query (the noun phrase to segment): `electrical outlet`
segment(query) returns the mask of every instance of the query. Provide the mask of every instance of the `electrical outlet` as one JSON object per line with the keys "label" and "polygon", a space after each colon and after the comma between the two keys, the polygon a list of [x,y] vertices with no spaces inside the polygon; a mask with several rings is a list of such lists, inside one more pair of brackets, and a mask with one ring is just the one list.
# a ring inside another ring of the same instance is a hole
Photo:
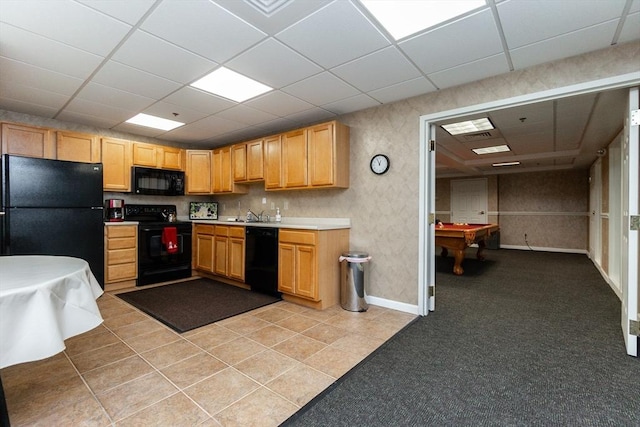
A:
{"label": "electrical outlet", "polygon": [[267,199],[268,198],[264,197],[262,199],[262,204],[265,205],[267,204]]}

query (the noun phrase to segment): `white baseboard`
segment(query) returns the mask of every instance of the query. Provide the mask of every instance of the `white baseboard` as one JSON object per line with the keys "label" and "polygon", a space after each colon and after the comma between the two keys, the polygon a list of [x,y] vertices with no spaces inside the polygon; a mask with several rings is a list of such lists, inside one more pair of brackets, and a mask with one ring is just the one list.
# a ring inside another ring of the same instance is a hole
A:
{"label": "white baseboard", "polygon": [[386,299],[368,295],[365,298],[368,304],[374,305],[413,314],[418,315],[418,306],[414,305]]}
{"label": "white baseboard", "polygon": [[501,244],[500,247],[502,249],[510,249],[521,250],[538,251],[551,252],[566,253],[570,253],[583,254],[588,256],[588,251],[586,250],[575,249],[559,248],[528,246],[511,245],[507,245]]}

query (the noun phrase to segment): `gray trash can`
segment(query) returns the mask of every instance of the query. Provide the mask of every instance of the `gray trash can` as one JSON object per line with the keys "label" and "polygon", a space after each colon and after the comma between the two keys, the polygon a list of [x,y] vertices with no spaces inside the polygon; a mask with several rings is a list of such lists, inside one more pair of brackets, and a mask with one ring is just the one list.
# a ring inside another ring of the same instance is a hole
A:
{"label": "gray trash can", "polygon": [[368,263],[372,258],[365,252],[346,252],[338,259],[341,263],[341,279],[340,300],[342,308],[349,311],[362,312],[368,310],[368,305],[365,299],[365,288],[368,284]]}

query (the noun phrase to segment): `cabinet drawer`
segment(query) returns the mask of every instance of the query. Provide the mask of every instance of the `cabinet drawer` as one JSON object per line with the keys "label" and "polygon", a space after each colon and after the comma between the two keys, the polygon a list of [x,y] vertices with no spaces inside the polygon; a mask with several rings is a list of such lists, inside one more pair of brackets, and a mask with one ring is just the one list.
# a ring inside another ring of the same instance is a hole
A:
{"label": "cabinet drawer", "polygon": [[215,227],[212,225],[203,225],[197,224],[195,227],[195,233],[197,234],[201,234],[214,235],[215,233]]}
{"label": "cabinet drawer", "polygon": [[229,227],[228,237],[244,238],[245,236],[245,228],[243,227]]}
{"label": "cabinet drawer", "polygon": [[106,226],[106,234],[108,238],[134,237],[136,237],[137,226]]}
{"label": "cabinet drawer", "polygon": [[227,226],[215,226],[215,235],[218,236],[228,236],[229,234],[229,227]]}
{"label": "cabinet drawer", "polygon": [[107,261],[108,265],[122,264],[127,263],[134,263],[137,261],[136,248],[131,249],[113,250],[109,250],[107,253]]}
{"label": "cabinet drawer", "polygon": [[285,229],[281,229],[279,235],[279,241],[299,244],[316,245],[317,237],[317,232],[313,231],[305,231]]}
{"label": "cabinet drawer", "polygon": [[123,238],[111,238],[107,240],[107,250],[112,250],[127,249],[131,248],[135,249],[137,241],[135,237],[127,237]]}
{"label": "cabinet drawer", "polygon": [[107,271],[107,282],[112,282],[122,280],[131,279],[135,279],[137,276],[137,269],[135,263],[131,263],[129,264],[123,264],[112,266],[108,266]]}

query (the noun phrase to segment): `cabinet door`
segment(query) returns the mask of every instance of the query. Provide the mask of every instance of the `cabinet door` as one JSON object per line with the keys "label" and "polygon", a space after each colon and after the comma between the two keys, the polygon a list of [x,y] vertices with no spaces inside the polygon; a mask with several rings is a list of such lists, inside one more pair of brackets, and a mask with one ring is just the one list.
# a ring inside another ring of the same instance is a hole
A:
{"label": "cabinet door", "polygon": [[334,127],[332,123],[311,127],[308,131],[308,143],[309,157],[308,162],[309,184],[312,186],[326,186],[334,184],[335,170],[335,154]]}
{"label": "cabinet door", "polygon": [[236,144],[232,146],[232,168],[233,180],[236,182],[242,182],[247,180],[247,144]]}
{"label": "cabinet door", "polygon": [[77,133],[64,131],[57,132],[56,151],[56,159],[63,160],[90,163],[97,163],[101,161],[100,151],[100,145],[98,136],[94,135]]}
{"label": "cabinet door", "polygon": [[297,245],[295,252],[295,294],[299,296],[317,300],[318,298],[317,271],[316,266],[317,265],[316,250],[315,246]]}
{"label": "cabinet door", "polygon": [[102,142],[103,184],[104,191],[112,191],[129,192],[131,188],[131,148],[130,141],[106,138],[102,138]]}
{"label": "cabinet door", "polygon": [[30,157],[55,159],[56,155],[55,150],[55,143],[52,136],[52,132],[50,129],[20,125],[8,123],[3,123],[1,127],[1,147],[0,154],[12,154]]}
{"label": "cabinet door", "polygon": [[150,144],[134,142],[132,148],[132,161],[133,165],[147,167],[156,168],[158,164],[157,153],[157,146]]}
{"label": "cabinet door", "polygon": [[215,244],[214,267],[214,273],[223,276],[227,276],[228,272],[227,268],[228,258],[228,237],[224,236],[215,235]]}
{"label": "cabinet door", "polygon": [[200,234],[196,234],[196,269],[210,272],[214,272],[214,238],[212,235]]}
{"label": "cabinet door", "polygon": [[212,152],[208,150],[186,150],[186,194],[211,194],[212,190],[212,178],[211,174],[212,160]]}
{"label": "cabinet door", "polygon": [[307,173],[307,165],[308,151],[307,144],[306,129],[300,129],[282,135],[282,158],[283,180],[284,188],[289,188],[306,187],[308,182]]}
{"label": "cabinet door", "polygon": [[233,185],[231,165],[231,146],[220,149],[221,155],[221,167],[220,171],[221,187],[222,192],[233,192]]}
{"label": "cabinet door", "polygon": [[295,271],[296,246],[288,243],[279,243],[278,262],[278,291],[290,294],[295,294],[295,287],[296,269]]}
{"label": "cabinet door", "polygon": [[245,265],[244,267],[245,247],[245,242],[244,238],[235,238],[229,237],[228,257],[229,255],[228,264],[228,277],[242,281],[245,279],[244,275]]}
{"label": "cabinet door", "polygon": [[223,193],[223,174],[222,170],[223,166],[223,157],[221,149],[213,150],[212,157],[212,179],[213,183],[212,186],[213,193]]}
{"label": "cabinet door", "polygon": [[162,146],[158,147],[159,167],[165,169],[169,169],[184,170],[184,150],[174,147]]}
{"label": "cabinet door", "polygon": [[247,180],[251,181],[264,180],[264,167],[263,144],[262,140],[247,142],[246,151],[246,168]]}
{"label": "cabinet door", "polygon": [[282,187],[282,168],[281,145],[281,138],[279,135],[265,139],[264,144],[265,179],[265,189],[277,189]]}

